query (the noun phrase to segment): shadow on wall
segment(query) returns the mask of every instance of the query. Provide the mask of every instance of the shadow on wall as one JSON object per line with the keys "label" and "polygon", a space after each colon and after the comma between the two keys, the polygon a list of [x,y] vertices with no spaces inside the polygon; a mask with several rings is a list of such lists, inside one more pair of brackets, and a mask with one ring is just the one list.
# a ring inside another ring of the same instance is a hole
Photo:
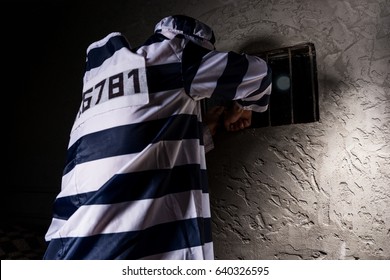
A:
{"label": "shadow on wall", "polygon": [[[207,154],[207,162],[210,190],[214,242],[216,258],[226,259],[233,255],[238,259],[252,259],[263,258],[290,259],[294,258],[309,259],[323,259],[329,257],[329,252],[320,248],[307,249],[303,247],[297,251],[290,245],[276,249],[269,247],[273,239],[284,238],[290,233],[282,232],[287,229],[284,218],[309,227],[322,215],[317,210],[308,208],[314,202],[320,205],[326,199],[315,179],[317,167],[321,164],[307,149],[315,140],[318,147],[326,147],[327,144],[315,136],[323,136],[326,131],[321,120],[306,124],[282,125],[275,127],[261,127],[233,133],[226,132],[222,129],[215,135],[215,149]],[[320,103],[329,99],[332,91],[339,87],[341,81],[338,77],[326,75],[326,68],[322,65],[323,61],[319,58],[317,70],[319,95],[318,99],[319,109],[330,111],[339,110],[334,102],[327,102],[328,106]],[[285,47],[274,41],[251,41],[243,47],[243,52],[251,54]],[[321,118],[325,119],[329,113],[320,112]],[[281,230],[279,234],[270,239],[269,235]],[[308,192],[313,193],[312,197],[306,197]],[[312,154],[322,152],[320,148]],[[306,137],[308,130],[313,134]],[[274,217],[284,217],[276,221]],[[262,241],[256,244],[254,239]],[[297,237],[303,232],[296,232]],[[280,240],[275,243],[280,245]]]}
{"label": "shadow on wall", "polygon": [[267,38],[267,40],[249,40],[242,45],[239,52],[250,54],[255,53],[267,51],[283,47],[282,42],[283,41],[276,39],[278,38]]}

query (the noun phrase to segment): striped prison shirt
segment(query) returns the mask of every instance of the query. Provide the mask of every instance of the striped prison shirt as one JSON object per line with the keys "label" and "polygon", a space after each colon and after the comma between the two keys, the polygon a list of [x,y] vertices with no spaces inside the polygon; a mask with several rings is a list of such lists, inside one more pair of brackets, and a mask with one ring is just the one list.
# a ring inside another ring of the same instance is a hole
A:
{"label": "striped prison shirt", "polygon": [[216,51],[214,47],[214,34],[208,26],[194,19],[183,16],[169,16],[157,24],[153,35],[140,47],[132,49],[122,33],[116,32],[88,46],[81,104],[71,132],[61,189],[54,202],[52,220],[45,237],[48,244],[44,259],[214,259],[209,196],[206,169],[201,107],[200,100],[217,96],[226,100],[237,100],[245,109],[262,112],[267,109],[271,87],[271,72],[264,60],[249,55]]}

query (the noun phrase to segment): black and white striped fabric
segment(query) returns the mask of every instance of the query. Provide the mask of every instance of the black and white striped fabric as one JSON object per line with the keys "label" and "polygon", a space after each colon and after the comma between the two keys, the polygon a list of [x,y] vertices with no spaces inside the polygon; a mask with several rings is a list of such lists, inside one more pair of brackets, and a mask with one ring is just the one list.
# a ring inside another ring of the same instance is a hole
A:
{"label": "black and white striped fabric", "polygon": [[214,259],[208,191],[200,100],[217,96],[227,100],[237,100],[244,108],[262,112],[267,109],[271,86],[271,73],[265,62],[259,58],[231,52],[219,52],[214,49],[214,35],[210,27],[194,19],[184,16],[172,16],[164,19],[156,25],[155,32],[142,46],[132,49],[123,34],[113,32],[101,40],[90,45],[88,49],[81,106],[71,132],[66,164],[62,180],[62,189],[54,203],[53,218],[45,238],[50,243],[43,259]]}

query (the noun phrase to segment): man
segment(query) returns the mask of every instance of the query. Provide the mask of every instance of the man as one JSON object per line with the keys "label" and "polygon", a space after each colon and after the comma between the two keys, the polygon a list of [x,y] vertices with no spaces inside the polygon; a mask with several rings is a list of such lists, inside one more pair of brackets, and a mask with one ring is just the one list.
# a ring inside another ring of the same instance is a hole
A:
{"label": "man", "polygon": [[[203,23],[187,16],[178,15],[164,18],[155,26],[155,32],[142,46],[132,49],[121,33],[112,33],[88,47],[82,99],[80,109],[71,132],[61,190],[54,203],[53,218],[45,238],[49,243],[44,259],[214,259],[205,157],[204,134],[210,133],[202,126],[201,100],[214,97],[225,100],[235,100],[234,114],[226,113],[225,126],[231,132],[249,125],[241,115],[249,111],[263,112],[267,109],[271,86],[271,73],[266,63],[259,58],[231,52],[217,52],[214,47],[214,34],[210,27]],[[222,112],[220,107],[213,113],[218,117]]]}

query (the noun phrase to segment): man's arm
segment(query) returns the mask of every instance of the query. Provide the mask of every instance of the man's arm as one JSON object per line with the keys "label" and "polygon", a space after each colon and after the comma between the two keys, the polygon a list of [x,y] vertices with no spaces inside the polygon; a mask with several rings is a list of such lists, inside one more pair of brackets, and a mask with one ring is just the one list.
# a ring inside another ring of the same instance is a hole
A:
{"label": "man's arm", "polygon": [[199,46],[192,44],[188,44],[183,52],[183,69],[184,87],[187,93],[196,100],[207,98],[216,98],[223,101],[230,101],[234,100],[240,104],[244,110],[249,110],[261,113],[268,109],[269,97],[271,93],[272,76],[272,72],[266,61],[258,57],[245,54],[240,54],[233,52],[220,52],[211,50],[207,50]]}

